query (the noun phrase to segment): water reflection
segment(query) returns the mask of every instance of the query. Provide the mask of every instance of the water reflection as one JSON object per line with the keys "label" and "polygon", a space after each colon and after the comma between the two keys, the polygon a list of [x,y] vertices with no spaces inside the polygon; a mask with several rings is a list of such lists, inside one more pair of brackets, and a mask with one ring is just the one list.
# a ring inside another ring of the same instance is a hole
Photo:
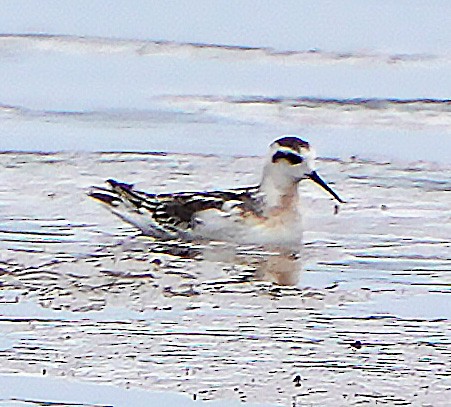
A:
{"label": "water reflection", "polygon": [[290,285],[294,286],[299,283],[302,267],[302,257],[294,253],[281,253],[268,256],[260,261],[258,269],[257,267],[256,277],[282,285]]}
{"label": "water reflection", "polygon": [[[217,274],[218,269],[221,269],[229,275],[240,276],[243,281],[266,281],[281,285],[298,285],[302,268],[302,246],[296,251],[289,251],[271,247],[257,247],[253,246],[245,247],[223,242],[212,242],[202,245],[196,245],[180,242],[167,242],[163,243],[153,242],[146,236],[134,241],[130,239],[120,245],[120,251],[125,255],[127,250],[145,250],[149,255],[149,261],[160,263],[158,256],[163,254],[172,256],[174,261],[177,257],[181,259],[190,259],[196,261],[198,267],[205,269],[210,268],[203,277],[208,279]],[[201,263],[208,263],[210,267],[203,267]],[[120,253],[116,260],[120,261]],[[146,248],[146,244],[151,245]]]}

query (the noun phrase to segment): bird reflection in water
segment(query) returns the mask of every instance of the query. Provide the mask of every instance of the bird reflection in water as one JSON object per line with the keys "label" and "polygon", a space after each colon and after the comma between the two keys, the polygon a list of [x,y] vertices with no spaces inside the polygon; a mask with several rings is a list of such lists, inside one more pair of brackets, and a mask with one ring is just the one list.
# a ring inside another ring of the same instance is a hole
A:
{"label": "bird reflection in water", "polygon": [[302,260],[299,253],[275,253],[266,257],[266,258],[262,260],[256,269],[256,278],[263,280],[272,282],[281,285],[287,285],[294,286],[298,284],[302,268]]}
{"label": "bird reflection in water", "polygon": [[[181,242],[160,242],[150,241],[146,237],[130,240],[122,246],[123,253],[137,250],[147,252],[149,256],[149,262],[161,264],[160,272],[165,273],[165,262],[158,259],[170,255],[170,262],[179,259],[187,260],[190,264],[198,266],[200,280],[219,278],[226,276],[233,276],[235,281],[249,282],[254,281],[268,281],[279,285],[294,286],[298,284],[303,264],[302,259],[301,246],[297,251],[282,249],[275,247],[238,246],[223,242],[212,242],[197,244]],[[120,261],[121,255],[116,255],[116,260]]]}

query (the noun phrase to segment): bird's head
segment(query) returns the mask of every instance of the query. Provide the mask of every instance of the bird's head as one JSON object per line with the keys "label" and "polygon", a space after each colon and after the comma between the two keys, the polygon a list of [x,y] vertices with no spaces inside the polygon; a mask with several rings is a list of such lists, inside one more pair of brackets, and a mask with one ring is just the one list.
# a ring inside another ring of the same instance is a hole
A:
{"label": "bird's head", "polygon": [[309,143],[299,138],[292,136],[286,136],[276,140],[270,145],[270,149],[265,168],[264,176],[272,178],[275,184],[283,185],[297,183],[304,179],[310,179],[319,185],[328,192],[336,199],[340,202],[344,202],[339,197],[320,177],[315,170],[315,154]]}

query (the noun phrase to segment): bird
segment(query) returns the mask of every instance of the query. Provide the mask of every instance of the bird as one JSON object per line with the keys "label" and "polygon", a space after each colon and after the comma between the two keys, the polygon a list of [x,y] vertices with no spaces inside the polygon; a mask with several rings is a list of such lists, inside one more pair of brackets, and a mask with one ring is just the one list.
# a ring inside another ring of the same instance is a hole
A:
{"label": "bird", "polygon": [[302,212],[300,207],[298,185],[301,181],[309,179],[321,187],[340,203],[345,203],[315,171],[315,153],[309,143],[295,136],[284,136],[272,142],[263,167],[261,181],[258,185],[221,190],[199,192],[149,193],[135,189],[134,185],[110,179],[106,181],[108,188],[94,186],[89,193],[91,197],[105,205],[113,213],[140,230],[143,234],[159,240],[208,241],[219,241],[240,244],[275,247],[296,247],[301,244],[303,235]]}

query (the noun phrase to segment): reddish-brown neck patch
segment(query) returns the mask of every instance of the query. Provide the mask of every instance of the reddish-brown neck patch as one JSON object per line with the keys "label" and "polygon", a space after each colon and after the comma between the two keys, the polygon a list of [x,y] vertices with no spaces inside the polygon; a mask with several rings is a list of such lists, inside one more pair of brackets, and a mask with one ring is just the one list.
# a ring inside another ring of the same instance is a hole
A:
{"label": "reddish-brown neck patch", "polygon": [[294,184],[287,188],[284,192],[280,197],[280,200],[278,205],[271,208],[268,214],[270,216],[274,216],[278,217],[286,215],[291,216],[298,211],[299,198],[298,193],[297,184]]}

